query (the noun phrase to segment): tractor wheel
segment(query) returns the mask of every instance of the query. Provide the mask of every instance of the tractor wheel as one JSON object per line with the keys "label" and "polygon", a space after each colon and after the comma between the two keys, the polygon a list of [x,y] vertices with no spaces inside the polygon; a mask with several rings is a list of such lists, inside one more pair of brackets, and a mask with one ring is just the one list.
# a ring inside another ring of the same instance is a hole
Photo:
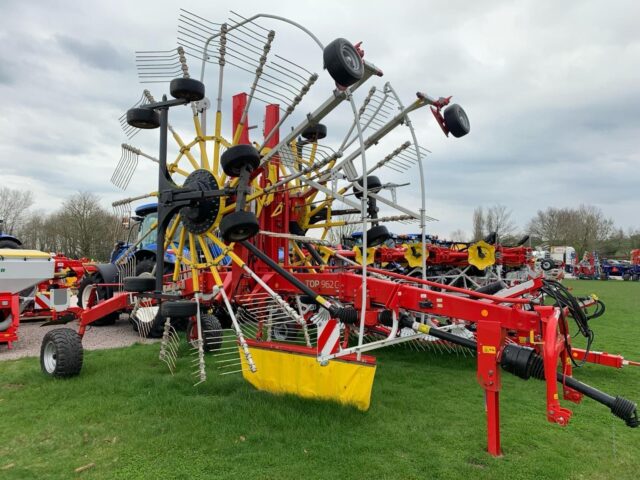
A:
{"label": "tractor wheel", "polygon": [[179,77],[170,81],[170,93],[174,98],[187,100],[189,102],[201,100],[205,95],[205,87],[203,83],[195,79]]}
{"label": "tractor wheel", "polygon": [[260,164],[260,155],[256,148],[250,145],[241,144],[231,147],[224,152],[221,157],[221,165],[224,173],[230,177],[239,177],[242,169],[249,165],[251,171],[255,170]]}
{"label": "tractor wheel", "polygon": [[555,265],[554,266],[554,262],[548,259],[545,259],[541,261],[540,266],[543,271],[549,271],[553,269]]}
{"label": "tractor wheel", "polygon": [[306,140],[311,142],[315,142],[326,137],[327,135],[327,129],[326,125],[322,124],[314,124],[316,125],[311,125],[306,128],[302,131],[301,136]]}
{"label": "tractor wheel", "polygon": [[[204,339],[203,348],[205,352],[211,352],[217,350],[221,347],[223,334],[221,322],[215,315],[206,314],[201,316],[201,326]],[[188,322],[186,334],[187,339],[193,346],[198,337],[195,320]]]}
{"label": "tractor wheel", "polygon": [[81,370],[83,361],[83,349],[80,337],[75,330],[67,328],[60,328],[49,331],[44,337],[41,345],[40,358],[41,370],[46,374],[50,376],[61,378],[74,376],[79,374]]}
{"label": "tractor wheel", "polygon": [[635,273],[632,277],[632,281],[640,281],[640,275],[636,274]]}
{"label": "tractor wheel", "polygon": [[461,106],[457,104],[452,104],[444,110],[443,115],[446,127],[453,136],[457,138],[461,137],[469,133],[470,129],[470,126],[468,118],[465,112]]}
{"label": "tractor wheel", "polygon": [[152,109],[148,108],[133,108],[128,110],[126,114],[127,122],[130,126],[141,129],[154,129],[160,127],[160,117],[159,113]]}
{"label": "tractor wheel", "polygon": [[136,264],[135,273],[136,276],[141,276],[141,274],[146,273],[152,274],[155,267],[156,261],[155,263],[155,258],[145,258]]}
{"label": "tractor wheel", "polygon": [[629,273],[625,273],[622,277],[623,280],[626,281],[630,281],[631,279],[631,275]]}
{"label": "tractor wheel", "polygon": [[338,38],[327,45],[323,51],[323,57],[324,65],[331,76],[338,85],[344,87],[348,87],[359,81],[364,76],[364,62],[355,48],[349,41],[343,38]]}
{"label": "tractor wheel", "polygon": [[184,300],[177,300],[173,301],[167,301],[162,304],[160,310],[163,317],[179,318],[191,317],[197,314],[197,303],[195,302]]}
{"label": "tractor wheel", "polygon": [[377,246],[381,244],[387,240],[391,236],[386,226],[383,225],[374,226],[367,231],[367,248]]}
{"label": "tractor wheel", "polygon": [[[377,176],[367,176],[366,179],[368,192],[372,193],[376,193],[380,191],[382,187],[382,184],[380,180]],[[354,194],[356,198],[361,199],[363,196],[363,191],[358,189],[359,188],[354,188]],[[356,181],[358,186],[363,187],[363,181],[362,177]]]}
{"label": "tractor wheel", "polygon": [[[112,291],[107,287],[94,287],[94,285],[104,283],[104,281],[100,273],[96,273],[84,276],[78,288],[78,306],[84,309],[91,308],[99,303],[112,297]],[[90,324],[92,326],[106,326],[115,324],[119,316],[118,312],[113,312],[100,319],[95,321]]]}
{"label": "tractor wheel", "polygon": [[12,240],[8,239],[3,239],[5,240],[0,240],[0,249],[19,249],[20,247],[18,243]]}
{"label": "tractor wheel", "polygon": [[236,211],[224,217],[220,223],[220,233],[224,240],[229,243],[234,242],[238,242],[246,240],[257,234],[259,230],[259,225],[258,220],[253,212],[241,211]]}
{"label": "tractor wheel", "polygon": [[[135,276],[140,276],[144,273],[148,273],[150,274],[154,273],[154,269],[156,264],[155,257],[153,258],[146,258],[137,263],[135,271]],[[164,275],[173,274],[174,268],[174,263],[168,263],[165,259],[164,266]]]}

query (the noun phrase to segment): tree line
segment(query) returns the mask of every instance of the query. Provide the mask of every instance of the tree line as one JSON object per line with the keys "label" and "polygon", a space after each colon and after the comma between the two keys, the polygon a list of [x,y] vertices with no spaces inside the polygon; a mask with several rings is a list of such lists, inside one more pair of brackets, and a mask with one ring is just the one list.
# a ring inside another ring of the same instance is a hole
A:
{"label": "tree line", "polygon": [[[3,231],[19,238],[25,247],[51,252],[61,253],[74,258],[86,257],[98,261],[106,261],[121,230],[121,220],[101,206],[99,197],[90,192],[78,192],[67,199],[58,210],[48,213],[32,209],[34,201],[32,192],[0,187],[0,220],[4,220]],[[631,229],[627,232],[615,227],[613,220],[606,217],[599,208],[591,205],[581,205],[576,208],[568,207],[560,208],[550,207],[540,211],[520,230],[513,217],[513,212],[504,205],[497,204],[487,207],[478,206],[473,212],[472,225],[472,235],[469,239],[461,229],[453,232],[450,239],[454,241],[476,241],[496,231],[501,244],[514,244],[525,235],[530,235],[529,244],[533,246],[573,246],[580,256],[586,251],[597,251],[601,256],[628,258],[631,249],[640,248],[640,229]],[[350,225],[342,231],[336,231],[334,240],[341,241],[341,234],[350,234],[357,229],[357,225]]]}
{"label": "tree line", "polygon": [[[596,251],[602,256],[607,257],[628,258],[632,249],[640,248],[640,229],[630,229],[626,232],[615,226],[613,220],[605,216],[601,209],[592,205],[581,205],[577,208],[569,207],[560,208],[550,207],[539,211],[527,223],[524,229],[520,230],[514,220],[512,211],[503,205],[498,204],[487,208],[480,206],[474,210],[472,220],[472,241],[476,241],[495,231],[503,244],[514,243],[525,235],[530,235],[529,243],[533,246],[573,246],[579,256],[588,251]],[[453,233],[459,235],[459,230]]]}
{"label": "tree line", "polygon": [[101,206],[99,197],[90,192],[78,192],[67,199],[60,208],[50,213],[32,209],[34,201],[32,192],[15,190],[7,187],[0,187],[0,220],[4,220],[3,231],[20,239],[24,247],[49,252],[61,253],[73,258],[80,258],[84,257],[98,261],[107,261],[114,244],[118,223],[117,218]]}

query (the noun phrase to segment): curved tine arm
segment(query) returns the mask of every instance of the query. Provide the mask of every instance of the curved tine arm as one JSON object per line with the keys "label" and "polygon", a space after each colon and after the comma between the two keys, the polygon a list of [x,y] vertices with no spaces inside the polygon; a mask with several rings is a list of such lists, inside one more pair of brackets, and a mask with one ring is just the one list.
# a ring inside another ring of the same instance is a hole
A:
{"label": "curved tine arm", "polygon": [[[309,29],[294,21],[281,16],[261,13],[255,15],[236,24],[229,28],[227,32],[233,30],[253,21],[258,18],[269,18],[282,21],[283,22],[288,23],[298,28],[304,32],[319,46],[321,50],[324,50],[324,45],[320,41]],[[217,33],[208,38],[205,43],[204,48],[200,78],[201,83],[204,81],[204,75],[208,53],[209,44],[221,34]]]}

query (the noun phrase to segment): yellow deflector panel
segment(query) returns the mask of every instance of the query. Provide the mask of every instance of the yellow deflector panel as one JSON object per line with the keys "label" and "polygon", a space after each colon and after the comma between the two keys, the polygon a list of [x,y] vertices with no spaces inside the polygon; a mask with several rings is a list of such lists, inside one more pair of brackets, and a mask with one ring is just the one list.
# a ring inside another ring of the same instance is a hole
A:
{"label": "yellow deflector panel", "polygon": [[375,365],[335,360],[330,361],[328,365],[322,367],[317,361],[315,356],[293,353],[277,350],[252,346],[251,353],[257,369],[256,373],[251,373],[241,350],[239,355],[242,360],[244,378],[257,389],[278,394],[293,394],[301,397],[336,401],[342,404],[352,405],[365,412],[369,407],[372,388],[376,369]]}

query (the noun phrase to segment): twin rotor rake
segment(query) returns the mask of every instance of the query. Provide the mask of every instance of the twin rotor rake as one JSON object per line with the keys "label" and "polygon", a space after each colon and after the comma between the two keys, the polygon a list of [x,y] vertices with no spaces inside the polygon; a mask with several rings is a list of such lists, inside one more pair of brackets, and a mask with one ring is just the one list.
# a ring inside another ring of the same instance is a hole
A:
{"label": "twin rotor rake", "polygon": [[[487,398],[489,452],[500,455],[498,415],[499,367],[526,379],[532,377],[546,381],[549,420],[565,425],[572,412],[559,406],[556,382],[562,381],[564,398],[578,402],[584,394],[603,403],[631,426],[637,426],[636,405],[620,397],[610,397],[572,379],[570,365],[555,374],[559,360],[567,364],[565,317],[561,308],[545,307],[534,292],[540,283],[505,296],[472,292],[427,280],[426,227],[428,220],[423,166],[428,150],[419,144],[411,116],[427,106],[446,135],[461,137],[470,132],[466,113],[448,97],[434,98],[419,91],[413,101],[405,105],[389,82],[364,92],[362,86],[383,72],[365,59],[362,50],[341,37],[325,46],[309,30],[290,20],[267,14],[246,18],[232,12],[227,22],[215,23],[183,10],[179,17],[177,48],[136,53],[136,65],[141,83],[168,85],[174,100],[154,98],[148,89],[120,121],[129,140],[143,129],[160,128],[160,150],[157,158],[127,144],[111,182],[124,190],[134,177],[140,156],[158,164],[158,185],[152,192],[115,203],[124,210],[135,200],[154,197],[158,199],[157,247],[154,279],[124,278],[123,285],[140,303],[133,311],[151,328],[163,327],[160,357],[173,372],[177,364],[178,336],[172,320],[189,317],[187,337],[193,348],[196,383],[207,380],[205,352],[211,351],[211,365],[221,374],[239,372],[255,386],[269,390],[275,378],[283,383],[277,390],[309,396],[307,386],[294,385],[269,368],[282,363],[282,357],[320,379],[335,375],[316,397],[345,399],[328,384],[342,385],[343,379],[365,379],[364,384],[344,386],[367,409],[376,361],[364,353],[397,344],[470,352],[478,357],[478,378]],[[391,238],[387,223],[418,223],[422,253],[419,279],[368,267],[367,251]],[[363,246],[359,263],[343,256],[328,243],[331,229],[359,224]],[[292,41],[278,42],[277,32],[262,25],[276,21],[304,34],[295,49],[305,53],[298,62],[285,58]],[[518,343],[509,332],[536,332],[538,343]],[[165,275],[164,253],[168,248],[176,255],[171,274]],[[168,112],[185,105],[191,122]],[[320,67],[327,68],[330,78],[313,72]],[[249,121],[263,116],[262,126]],[[192,137],[184,133],[188,127],[196,131]],[[328,130],[325,124],[339,126],[335,131]],[[236,90],[244,82],[246,92]],[[266,370],[270,379],[259,377]]]}

